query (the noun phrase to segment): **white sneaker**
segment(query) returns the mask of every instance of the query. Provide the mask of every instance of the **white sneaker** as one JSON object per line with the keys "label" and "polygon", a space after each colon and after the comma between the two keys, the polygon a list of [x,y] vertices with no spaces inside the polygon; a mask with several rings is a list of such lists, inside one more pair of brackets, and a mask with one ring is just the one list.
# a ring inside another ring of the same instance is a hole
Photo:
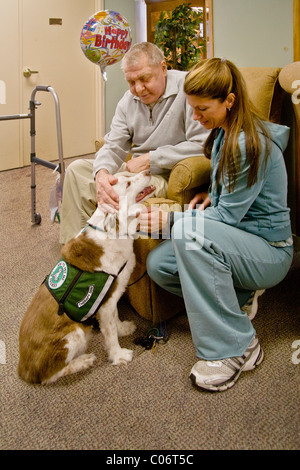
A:
{"label": "white sneaker", "polygon": [[265,291],[265,290],[266,289],[262,290],[253,291],[248,301],[247,302],[241,309],[243,311],[247,314],[250,320],[253,320],[257,312],[258,308],[258,297],[262,295]]}
{"label": "white sneaker", "polygon": [[201,360],[196,363],[191,370],[190,377],[193,383],[201,388],[211,391],[224,391],[233,386],[240,376],[241,372],[253,370],[256,367],[262,362],[264,356],[256,335],[242,357],[233,357],[215,361],[209,361]]}

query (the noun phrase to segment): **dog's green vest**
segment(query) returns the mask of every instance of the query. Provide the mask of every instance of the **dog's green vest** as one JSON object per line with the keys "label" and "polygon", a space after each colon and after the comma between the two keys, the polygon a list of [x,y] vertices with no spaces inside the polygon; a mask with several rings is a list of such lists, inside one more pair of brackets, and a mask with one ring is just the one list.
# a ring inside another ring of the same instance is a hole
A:
{"label": "dog's green vest", "polygon": [[117,276],[102,272],[91,272],[83,271],[74,266],[69,264],[62,258],[55,266],[45,281],[46,286],[59,305],[58,314],[66,313],[73,321],[84,322],[92,317],[96,313]]}

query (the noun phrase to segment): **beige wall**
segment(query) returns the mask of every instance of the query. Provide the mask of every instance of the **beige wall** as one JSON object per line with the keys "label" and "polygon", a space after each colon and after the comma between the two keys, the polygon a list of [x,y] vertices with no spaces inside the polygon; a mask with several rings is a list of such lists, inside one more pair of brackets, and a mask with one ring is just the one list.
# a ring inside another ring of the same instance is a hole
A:
{"label": "beige wall", "polygon": [[[128,88],[127,82],[126,82],[121,69],[121,61],[106,68],[107,76],[107,81],[105,84],[105,124],[106,132],[109,131],[111,122],[118,102]],[[105,8],[116,11],[125,16],[130,25],[133,39],[133,45],[135,42],[135,0],[104,0]]]}
{"label": "beige wall", "polygon": [[277,66],[282,67],[293,62],[293,0],[213,0],[214,36],[214,56],[219,57],[224,56],[231,60],[238,66]]}
{"label": "beige wall", "polygon": [[[216,57],[224,56],[236,63],[237,66],[277,66],[282,67],[293,61],[293,0],[213,0],[214,48],[214,53]],[[127,89],[127,85],[123,77],[119,62],[107,68],[108,81],[105,86],[105,96],[106,102],[105,123],[106,131],[108,131],[114,112],[117,103]],[[135,0],[105,0],[105,9],[114,9],[124,15],[129,21],[133,34],[133,42],[135,42],[136,32]]]}

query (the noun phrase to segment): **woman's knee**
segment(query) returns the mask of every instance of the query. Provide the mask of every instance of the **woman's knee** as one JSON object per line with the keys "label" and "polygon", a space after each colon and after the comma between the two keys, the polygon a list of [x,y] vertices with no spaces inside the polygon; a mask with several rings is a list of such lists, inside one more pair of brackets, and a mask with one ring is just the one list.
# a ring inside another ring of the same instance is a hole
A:
{"label": "woman's knee", "polygon": [[158,253],[158,248],[153,249],[148,255],[146,263],[147,272],[151,279],[155,281],[157,277],[158,271],[160,269],[160,265],[161,257]]}
{"label": "woman's knee", "polygon": [[197,215],[185,215],[174,223],[172,230],[172,241],[174,246],[181,251],[191,251],[196,250],[203,247],[204,241],[204,217]]}
{"label": "woman's knee", "polygon": [[177,264],[171,241],[167,240],[161,244],[151,252],[149,253],[147,261],[147,270],[150,277],[154,282],[164,289],[178,296],[182,297],[182,293],[181,286],[178,274]]}
{"label": "woman's knee", "polygon": [[174,269],[174,265],[176,262],[172,247],[170,240],[164,242],[159,245],[148,254],[146,265],[148,274],[154,281],[161,285],[163,283],[163,279],[167,276],[167,278]]}

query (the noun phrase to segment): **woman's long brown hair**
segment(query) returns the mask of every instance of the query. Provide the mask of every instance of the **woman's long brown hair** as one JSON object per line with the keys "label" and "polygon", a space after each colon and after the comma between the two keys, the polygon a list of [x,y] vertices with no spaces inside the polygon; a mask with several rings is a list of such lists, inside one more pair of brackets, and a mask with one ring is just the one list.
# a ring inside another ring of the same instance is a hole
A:
{"label": "woman's long brown hair", "polygon": [[[239,70],[233,63],[226,59],[213,58],[201,61],[192,68],[188,73],[185,80],[184,90],[187,95],[194,95],[210,99],[217,99],[223,103],[231,92],[235,97],[234,104],[228,113],[227,118],[228,129],[224,143],[217,175],[217,183],[222,179],[225,185],[225,174],[228,179],[228,191],[233,190],[240,167],[241,153],[238,140],[241,130],[245,132],[246,157],[249,163],[248,184],[248,188],[256,182],[262,149],[262,145],[258,133],[258,128],[264,136],[266,143],[266,148],[265,157],[268,157],[270,146],[270,138],[267,130],[249,98],[245,82]],[[205,144],[204,151],[205,155],[210,159],[214,140],[219,129],[214,129],[210,134]]]}

